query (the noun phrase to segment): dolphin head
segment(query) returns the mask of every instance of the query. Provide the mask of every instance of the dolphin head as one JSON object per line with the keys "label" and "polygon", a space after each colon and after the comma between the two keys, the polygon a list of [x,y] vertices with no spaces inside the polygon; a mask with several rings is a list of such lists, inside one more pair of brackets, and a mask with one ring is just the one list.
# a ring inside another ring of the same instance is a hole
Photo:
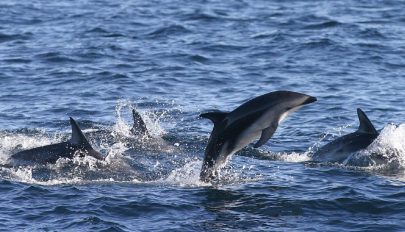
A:
{"label": "dolphin head", "polygon": [[303,106],[314,102],[318,100],[316,98],[309,95],[304,94],[295,92],[285,91],[280,91],[279,95],[280,94],[284,96],[278,103],[279,106],[281,111],[285,111],[280,116],[279,120],[278,121],[279,123],[283,121],[289,114],[299,109]]}

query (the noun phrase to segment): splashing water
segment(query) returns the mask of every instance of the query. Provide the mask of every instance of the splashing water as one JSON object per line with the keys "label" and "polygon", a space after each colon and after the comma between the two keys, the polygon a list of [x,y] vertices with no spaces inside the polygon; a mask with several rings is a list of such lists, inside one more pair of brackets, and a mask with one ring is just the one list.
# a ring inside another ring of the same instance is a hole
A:
{"label": "splashing water", "polygon": [[183,166],[179,168],[175,169],[165,178],[161,180],[161,182],[175,185],[186,186],[206,186],[211,185],[204,182],[201,182],[199,178],[200,176],[200,172],[202,164],[202,160],[191,160],[188,162]]}
{"label": "splashing water", "polygon": [[353,165],[366,167],[369,170],[380,171],[386,173],[395,173],[401,170],[405,170],[405,124],[395,125],[391,124],[384,127],[380,134],[374,142],[366,149],[351,155],[345,160],[344,165],[354,166]]}
{"label": "splashing water", "polygon": [[347,125],[340,126],[332,129],[332,131],[328,131],[322,134],[322,135],[312,146],[308,148],[307,152],[305,153],[310,159],[311,154],[313,153],[322,146],[323,141],[329,138],[335,139],[338,137],[343,136],[347,132],[347,128],[349,128],[353,125],[351,124],[345,124]]}

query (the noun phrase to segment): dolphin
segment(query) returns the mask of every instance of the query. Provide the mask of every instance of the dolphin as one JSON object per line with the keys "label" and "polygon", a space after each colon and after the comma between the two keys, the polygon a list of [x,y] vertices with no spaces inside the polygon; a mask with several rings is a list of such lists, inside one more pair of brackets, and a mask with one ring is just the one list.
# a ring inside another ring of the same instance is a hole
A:
{"label": "dolphin", "polygon": [[20,161],[17,163],[37,163],[41,164],[54,163],[60,158],[67,158],[71,159],[76,155],[86,155],[91,156],[99,160],[104,160],[104,157],[100,153],[93,149],[76,122],[71,116],[70,118],[70,123],[72,128],[72,132],[71,139],[65,142],[58,143],[30,149],[22,151],[12,155],[11,158],[14,161]]}
{"label": "dolphin", "polygon": [[379,133],[375,128],[364,112],[358,107],[357,112],[360,124],[358,130],[352,133],[342,136],[320,148],[320,149],[313,154],[312,159],[313,161],[324,162],[335,162],[340,163],[346,160],[349,156],[355,152],[359,151],[366,148],[378,137]]}
{"label": "dolphin", "polygon": [[246,102],[231,112],[215,111],[201,114],[200,117],[210,119],[214,124],[205,152],[204,158],[200,175],[200,180],[204,182],[208,182],[216,177],[218,169],[225,165],[228,158],[260,136],[260,139],[255,143],[254,148],[258,148],[267,142],[275,132],[280,122],[287,117],[288,114],[302,106],[317,101],[315,97],[295,92],[287,91],[274,91],[252,99]]}

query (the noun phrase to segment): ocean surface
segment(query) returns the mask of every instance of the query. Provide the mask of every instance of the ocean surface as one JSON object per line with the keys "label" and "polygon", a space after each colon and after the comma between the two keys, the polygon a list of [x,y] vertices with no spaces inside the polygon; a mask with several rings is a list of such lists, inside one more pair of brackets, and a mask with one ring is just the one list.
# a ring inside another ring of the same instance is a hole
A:
{"label": "ocean surface", "polygon": [[[405,1],[303,1],[242,1],[238,0],[222,1],[118,1],[96,0],[29,1],[3,0],[0,4],[0,231],[386,231],[405,231]],[[305,93],[317,97],[318,101],[302,108],[289,116],[280,126],[270,141],[258,149],[249,146],[232,157],[216,183],[208,184],[198,181],[205,147],[213,126],[210,121],[199,118],[199,114],[211,109],[232,110],[250,98],[276,90],[287,90]],[[321,146],[338,137],[356,130],[358,126],[356,108],[363,109],[381,134],[361,155],[386,154],[390,157],[385,164],[361,167],[345,164],[311,163],[311,154]],[[95,149],[107,156],[105,162],[90,158],[59,159],[56,164],[8,167],[9,157],[17,151],[67,140],[70,136],[69,116],[76,119]],[[142,113],[153,139],[135,139],[129,132],[132,125],[131,108]]]}

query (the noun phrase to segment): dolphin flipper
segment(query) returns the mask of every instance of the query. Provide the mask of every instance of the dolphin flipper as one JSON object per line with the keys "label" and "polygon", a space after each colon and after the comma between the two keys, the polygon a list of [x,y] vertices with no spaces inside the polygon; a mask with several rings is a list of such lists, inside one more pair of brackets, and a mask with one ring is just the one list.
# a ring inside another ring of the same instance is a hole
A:
{"label": "dolphin flipper", "polygon": [[90,143],[88,141],[81,130],[76,121],[71,117],[70,118],[70,122],[72,129],[72,135],[70,140],[70,144],[71,143],[75,145],[82,145],[86,147],[91,147]]}
{"label": "dolphin flipper", "polygon": [[358,107],[357,112],[360,123],[358,130],[358,132],[360,132],[372,134],[378,134],[377,130],[375,128],[364,112],[359,108]]}
{"label": "dolphin flipper", "polygon": [[272,123],[271,125],[263,130],[262,131],[260,139],[258,140],[254,146],[254,148],[257,148],[261,146],[267,142],[272,136],[275,132],[277,128],[278,124],[276,123]]}

